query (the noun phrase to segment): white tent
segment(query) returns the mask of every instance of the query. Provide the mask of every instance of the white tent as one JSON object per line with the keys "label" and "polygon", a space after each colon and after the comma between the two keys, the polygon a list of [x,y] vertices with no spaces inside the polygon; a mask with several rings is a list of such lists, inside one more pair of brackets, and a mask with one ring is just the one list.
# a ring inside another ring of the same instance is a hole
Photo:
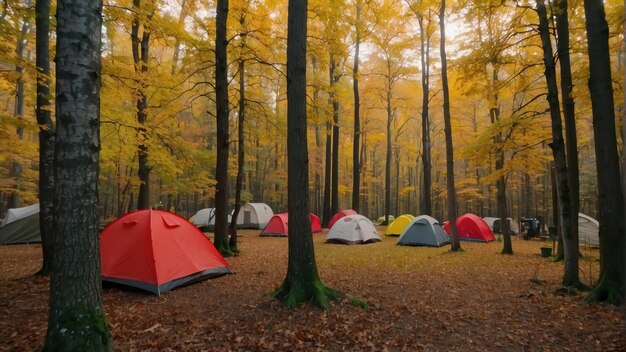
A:
{"label": "white tent", "polygon": [[596,219],[584,214],[580,213],[578,214],[579,236],[579,244],[585,244],[591,247],[595,248],[599,247],[599,223]]}
{"label": "white tent", "polygon": [[324,242],[331,243],[354,244],[362,244],[376,242],[381,240],[379,235],[372,221],[362,215],[354,214],[343,217],[335,223],[329,231]]}
{"label": "white tent", "polygon": [[[215,212],[215,208],[205,208],[197,211],[195,215],[191,217],[189,221],[202,230],[207,231],[213,231],[215,224],[215,218],[216,214]],[[231,220],[231,216],[229,213],[228,218],[229,225]]]}
{"label": "white tent", "polygon": [[[245,203],[241,208],[239,213],[237,217],[237,228],[263,229],[267,224],[270,220],[274,214],[271,208],[267,204],[263,203]],[[233,212],[231,212],[232,217]]]}
{"label": "white tent", "polygon": [[[492,217],[484,217],[483,219],[488,225],[494,233],[501,233],[500,226],[500,218]],[[511,234],[515,234],[519,233],[519,229],[517,225],[511,218],[507,218],[507,223],[508,223]]]}
{"label": "white tent", "polygon": [[39,213],[39,203],[25,207],[19,208],[13,208],[8,210],[6,215],[1,224],[0,227],[3,227],[13,222],[27,217],[34,214]]}

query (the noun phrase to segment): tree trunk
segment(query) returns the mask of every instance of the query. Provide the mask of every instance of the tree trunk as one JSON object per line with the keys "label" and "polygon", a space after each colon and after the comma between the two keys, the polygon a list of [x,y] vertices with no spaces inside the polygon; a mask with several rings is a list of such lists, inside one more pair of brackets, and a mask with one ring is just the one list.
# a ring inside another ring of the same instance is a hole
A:
{"label": "tree trunk", "polygon": [[353,174],[352,209],[359,213],[360,207],[360,175],[361,171],[360,158],[360,107],[359,84],[359,53],[361,37],[360,30],[360,13],[362,5],[360,0],[356,0],[356,22],[355,24],[356,38],[353,69],[353,84],[354,106],[354,124],[353,147]]}
{"label": "tree trunk", "polygon": [[423,176],[422,198],[421,209],[422,214],[432,215],[432,194],[431,196],[432,180],[431,144],[430,137],[429,104],[429,60],[428,49],[430,45],[426,45],[426,39],[422,16],[418,16],[418,20],[420,28],[420,50],[422,97],[422,111],[421,115],[422,127],[422,154]]}
{"label": "tree trunk", "polygon": [[331,191],[331,214],[336,214],[339,210],[338,174],[339,135],[339,102],[335,91],[338,81],[338,77],[336,70],[336,65],[333,54],[331,54],[330,61],[330,75],[331,91],[330,98],[332,103],[333,119],[333,130],[332,151],[331,184],[332,182]]}
{"label": "tree trunk", "polygon": [[[148,115],[147,110],[148,106],[147,101],[147,97],[144,91],[146,86],[143,80],[148,70],[149,58],[149,46],[151,33],[146,23],[142,23],[140,17],[140,12],[148,12],[147,20],[150,21],[154,13],[154,8],[141,7],[141,0],[133,0],[134,13],[131,34],[133,58],[135,66],[135,71],[140,77],[138,84],[138,98],[136,102],[137,114],[137,120],[140,126],[137,130],[138,150],[138,175],[140,182],[137,202],[137,209],[148,209],[150,206],[149,198],[150,174],[150,169],[148,161],[147,131],[145,125]],[[142,26],[143,32],[141,42],[139,38],[139,31]]]}
{"label": "tree trunk", "polygon": [[[23,77],[24,73],[24,68],[21,62],[24,58],[24,51],[28,42],[27,37],[32,26],[29,18],[25,18],[22,25],[16,48],[16,57],[18,61],[15,70],[17,75],[14,114],[18,119],[22,120],[24,117],[24,108],[25,104],[24,99],[25,89],[25,85]],[[17,208],[21,206],[21,199],[19,193],[21,186],[21,180],[22,166],[18,161],[14,160],[11,164],[10,175],[15,181],[15,187],[16,191],[10,193],[9,204],[9,208]],[[18,126],[16,132],[20,140],[23,138],[24,130],[22,126]]]}
{"label": "tree trunk", "polygon": [[227,228],[228,224],[228,167],[229,145],[229,134],[228,77],[227,46],[227,21],[229,6],[228,0],[217,0],[216,28],[216,79],[216,101],[217,123],[217,146],[216,177],[216,192],[215,196],[216,206],[215,235],[214,244],[223,256],[230,256],[232,253],[229,248]]}
{"label": "tree trunk", "polygon": [[447,73],[447,62],[445,46],[445,0],[442,0],[439,14],[440,34],[440,51],[442,70],[443,107],[445,140],[446,146],[446,160],[447,182],[447,207],[450,224],[451,251],[462,251],[461,246],[458,238],[456,222],[457,215],[456,206],[456,198],[454,176],[454,156],[452,136],[451,119],[449,97],[449,91]]}
{"label": "tree trunk", "polygon": [[36,0],[36,55],[37,77],[37,101],[36,116],[39,127],[39,196],[40,208],[39,223],[42,242],[43,261],[42,266],[38,274],[48,275],[51,269],[53,252],[54,226],[53,212],[54,208],[54,127],[50,111],[50,82],[49,41],[50,5],[49,0]]}
{"label": "tree trunk", "polygon": [[48,328],[43,351],[108,351],[112,349],[110,334],[103,307],[101,290],[98,217],[99,134],[99,108],[102,1],[58,0],[57,5],[57,46],[56,63],[57,77],[56,92],[57,102],[56,107],[57,121],[54,168],[56,201],[54,207],[55,232],[53,266],[50,282],[50,302]]}
{"label": "tree trunk", "polygon": [[567,175],[568,175],[560,112],[558,92],[553,54],[549,34],[549,29],[546,9],[544,0],[537,0],[537,10],[539,17],[539,28],[544,55],[545,75],[548,88],[548,100],[550,108],[550,112],[552,129],[552,142],[550,146],[553,152],[556,170],[557,193],[559,202],[561,230],[564,246],[564,273],[562,284],[567,287],[581,287],[583,286],[579,279],[578,254],[578,243],[572,236],[570,225],[571,224],[570,217],[576,215],[571,213],[571,201]]}
{"label": "tree trunk", "polygon": [[[382,225],[388,225],[389,223],[390,206],[391,182],[391,155],[392,151],[391,134],[391,126],[393,117],[391,103],[391,84],[388,85],[388,90],[386,93],[386,110],[387,114],[386,133],[386,147],[385,176],[384,215],[383,213],[384,219]],[[389,62],[386,63],[389,65]]]}
{"label": "tree trunk", "polygon": [[569,219],[570,238],[573,243],[579,244],[578,216],[579,210],[579,177],[578,154],[577,138],[575,114],[575,105],[572,92],[573,88],[570,59],[569,50],[569,40],[568,5],[567,0],[558,0],[559,7],[556,13],[558,38],[557,49],[561,75],[561,94],[563,101],[563,110],[566,139],[567,177],[570,196],[570,203],[571,215]]}
{"label": "tree trunk", "polygon": [[303,302],[313,302],[324,309],[328,309],[328,299],[336,298],[338,292],[326,287],[320,280],[316,265],[309,215],[308,166],[307,135],[306,106],[306,46],[307,0],[290,0],[288,12],[287,65],[288,134],[287,138],[288,152],[288,210],[290,218],[288,240],[288,267],[286,276],[281,286],[272,295],[285,302],[288,307],[294,307]]}
{"label": "tree trunk", "polygon": [[[174,51],[172,61],[171,75],[175,75],[180,53],[180,47],[181,43],[180,38],[176,36],[174,47]],[[186,6],[188,0],[182,0],[181,5],[181,10],[179,15],[178,24],[180,28],[184,28],[184,24],[185,20],[188,15],[188,12]]]}
{"label": "tree trunk", "polygon": [[235,202],[234,209],[229,228],[229,232],[230,236],[229,243],[230,250],[234,252],[238,252],[237,247],[237,231],[236,224],[241,206],[241,194],[243,186],[244,169],[245,161],[245,142],[244,128],[245,114],[245,64],[242,56],[239,61],[239,93],[238,130],[238,167],[236,179],[235,196]]}
{"label": "tree trunk", "polygon": [[[496,190],[497,188],[496,199],[497,213],[500,220],[500,230],[503,236],[504,243],[502,251],[502,254],[513,254],[512,243],[507,221],[508,215],[506,191],[506,177],[503,173],[498,179],[496,183]],[[498,88],[498,68],[496,62],[492,62],[493,69],[492,78],[492,88],[494,93],[492,97],[492,106],[490,109],[491,123],[495,124],[500,120],[500,114]],[[494,144],[496,148],[495,152],[496,156],[495,169],[497,173],[504,168],[505,157],[502,142],[502,133],[496,128],[494,135]]]}
{"label": "tree trunk", "polygon": [[325,155],[325,175],[324,182],[323,205],[323,222],[324,226],[326,226],[334,214],[331,211],[331,182],[332,150],[332,126],[331,122],[326,122],[326,132]]}
{"label": "tree trunk", "polygon": [[595,288],[586,298],[586,302],[604,302],[610,304],[619,305],[624,302],[625,297],[626,267],[626,243],[624,223],[624,205],[623,192],[621,188],[615,124],[615,115],[611,73],[610,54],[608,40],[609,31],[605,16],[603,2],[584,0],[585,15],[590,67],[589,88],[591,95],[597,175],[598,180],[600,257],[600,278]]}

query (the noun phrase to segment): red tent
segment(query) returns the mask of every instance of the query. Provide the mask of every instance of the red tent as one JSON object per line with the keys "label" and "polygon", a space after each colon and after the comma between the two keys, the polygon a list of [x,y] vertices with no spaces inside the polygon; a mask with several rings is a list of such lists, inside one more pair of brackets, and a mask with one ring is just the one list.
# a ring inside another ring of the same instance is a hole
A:
{"label": "red tent", "polygon": [[351,209],[345,209],[340,211],[333,216],[328,223],[327,228],[331,229],[333,225],[340,219],[348,215],[358,214],[357,213],[357,212]]}
{"label": "red tent", "polygon": [[[459,240],[486,242],[494,241],[495,239],[494,235],[490,227],[483,219],[476,215],[468,213],[457,218],[456,222]],[[450,235],[450,225],[449,222],[444,224],[444,230]]]}
{"label": "red tent", "polygon": [[[267,237],[284,237],[288,236],[288,213],[283,213],[279,214],[275,214],[270,220],[265,228],[261,232],[260,236]],[[319,217],[311,213],[310,212],[310,217],[311,227],[312,233],[320,232],[322,231]]]}
{"label": "red tent", "polygon": [[159,210],[140,210],[126,214],[109,224],[100,234],[101,275],[104,280],[142,289],[158,294],[186,284],[231,273],[227,263],[206,236],[192,224],[185,219],[175,214]]}
{"label": "red tent", "polygon": [[265,228],[261,232],[260,236],[275,237],[284,237],[288,236],[288,213],[279,213],[281,214],[276,214],[272,216]]}
{"label": "red tent", "polygon": [[321,222],[319,217],[312,213],[310,213],[310,219],[312,231],[312,233],[317,233],[322,231],[322,229]]}

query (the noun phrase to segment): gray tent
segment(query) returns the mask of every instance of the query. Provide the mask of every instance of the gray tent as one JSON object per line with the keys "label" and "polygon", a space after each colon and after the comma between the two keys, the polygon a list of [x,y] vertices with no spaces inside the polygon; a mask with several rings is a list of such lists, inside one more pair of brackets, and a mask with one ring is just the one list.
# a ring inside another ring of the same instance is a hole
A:
{"label": "gray tent", "polygon": [[41,239],[39,223],[39,214],[38,212],[28,216],[14,221],[0,228],[0,245],[26,243],[41,242]]}
{"label": "gray tent", "polygon": [[437,220],[427,215],[423,215],[415,218],[405,229],[398,240],[396,245],[419,246],[423,246],[440,247],[451,242],[448,235],[443,229]]}

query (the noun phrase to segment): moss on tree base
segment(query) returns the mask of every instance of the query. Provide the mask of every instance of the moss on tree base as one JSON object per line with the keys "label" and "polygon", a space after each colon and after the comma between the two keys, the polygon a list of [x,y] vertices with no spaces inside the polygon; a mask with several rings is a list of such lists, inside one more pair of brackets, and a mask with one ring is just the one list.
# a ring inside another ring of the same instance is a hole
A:
{"label": "moss on tree base", "polygon": [[583,302],[588,304],[593,303],[603,303],[611,305],[619,306],[624,303],[624,289],[618,284],[614,282],[603,277],[593,290],[584,298]]}
{"label": "moss on tree base", "polygon": [[275,291],[271,293],[271,296],[286,303],[288,308],[294,308],[302,303],[309,302],[325,310],[329,309],[329,300],[335,300],[344,294],[339,291],[335,290],[326,286],[318,279],[313,281],[303,282],[299,280],[292,281],[287,279],[286,278],[282,285]]}
{"label": "moss on tree base", "polygon": [[111,336],[105,316],[103,312],[93,311],[89,314],[82,310],[81,313],[72,312],[62,317],[59,321],[58,326],[50,328],[50,326],[43,351],[92,351],[96,352],[105,351],[112,351]]}

